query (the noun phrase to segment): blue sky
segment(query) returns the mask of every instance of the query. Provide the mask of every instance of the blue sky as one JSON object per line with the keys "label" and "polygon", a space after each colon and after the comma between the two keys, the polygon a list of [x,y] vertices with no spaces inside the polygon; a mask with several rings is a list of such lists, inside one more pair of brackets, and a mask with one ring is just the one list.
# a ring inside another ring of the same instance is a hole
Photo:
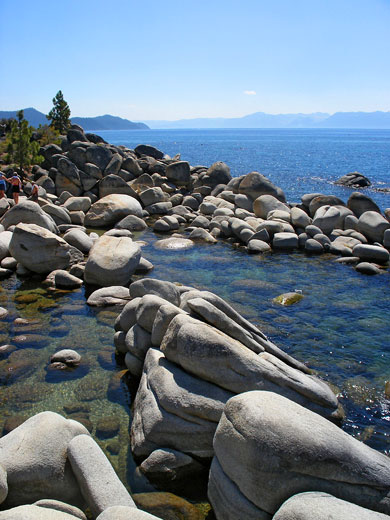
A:
{"label": "blue sky", "polygon": [[60,2],[49,0],[0,0],[0,111],[32,106],[46,113],[50,110],[52,98],[61,88],[74,116],[93,116],[108,113],[135,120],[205,117],[238,117],[258,111],[269,113],[359,111],[390,110],[390,0],[88,0],[67,0]]}

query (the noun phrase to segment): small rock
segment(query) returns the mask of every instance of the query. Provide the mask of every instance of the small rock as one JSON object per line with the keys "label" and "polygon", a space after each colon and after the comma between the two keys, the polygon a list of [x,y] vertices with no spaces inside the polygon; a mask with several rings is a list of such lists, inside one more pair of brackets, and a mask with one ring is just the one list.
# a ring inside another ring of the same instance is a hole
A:
{"label": "small rock", "polygon": [[153,244],[155,248],[169,250],[174,251],[188,249],[194,247],[195,243],[191,240],[183,238],[171,237],[157,241]]}
{"label": "small rock", "polygon": [[96,434],[100,439],[104,439],[113,437],[117,435],[119,431],[120,427],[119,419],[115,417],[103,417],[98,420],[96,427]]}
{"label": "small rock", "polygon": [[55,363],[58,362],[63,363],[70,367],[74,367],[79,365],[81,361],[81,355],[75,351],[71,349],[64,349],[59,351],[52,355],[50,359],[51,363]]}
{"label": "small rock", "polygon": [[83,280],[75,276],[64,270],[57,270],[54,278],[55,286],[59,288],[70,289],[78,288],[82,286]]}
{"label": "small rock", "polygon": [[364,274],[371,275],[379,274],[380,273],[380,269],[374,264],[367,262],[362,262],[358,264],[357,264],[355,268],[358,272],[360,272]]}
{"label": "small rock", "polygon": [[287,292],[289,293],[284,293],[278,296],[273,299],[273,302],[281,305],[288,306],[292,305],[296,303],[297,303],[303,299],[303,294],[296,292]]}

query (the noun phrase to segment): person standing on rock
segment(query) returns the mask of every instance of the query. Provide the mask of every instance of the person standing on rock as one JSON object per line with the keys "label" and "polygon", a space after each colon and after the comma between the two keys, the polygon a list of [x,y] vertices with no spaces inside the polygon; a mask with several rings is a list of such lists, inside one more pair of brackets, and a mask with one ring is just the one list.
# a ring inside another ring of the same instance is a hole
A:
{"label": "person standing on rock", "polygon": [[37,184],[35,183],[32,184],[31,194],[29,198],[29,200],[33,201],[37,203],[38,203],[38,194],[39,188]]}
{"label": "person standing on rock", "polygon": [[0,199],[5,197],[6,186],[6,182],[9,182],[2,172],[0,172]]}
{"label": "person standing on rock", "polygon": [[22,183],[20,177],[15,173],[14,173],[9,182],[11,183],[12,187],[12,191],[13,197],[15,204],[18,204],[19,200],[19,195],[22,185]]}

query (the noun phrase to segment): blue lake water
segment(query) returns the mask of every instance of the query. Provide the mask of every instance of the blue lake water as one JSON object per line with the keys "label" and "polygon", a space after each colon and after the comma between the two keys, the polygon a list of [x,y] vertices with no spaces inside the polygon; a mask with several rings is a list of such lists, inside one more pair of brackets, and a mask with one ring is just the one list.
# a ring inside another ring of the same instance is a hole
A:
{"label": "blue lake water", "polygon": [[[187,251],[160,251],[153,244],[161,237],[148,230],[135,237],[145,242],[142,254],[156,266],[149,276],[213,291],[223,297],[246,317],[257,325],[279,346],[300,360],[305,362],[334,387],[346,411],[345,430],[380,451],[390,454],[390,401],[385,394],[385,385],[390,379],[389,315],[390,301],[389,289],[390,277],[389,269],[373,278],[357,273],[352,267],[335,263],[333,255],[310,257],[301,252],[252,256],[228,243],[200,244]],[[129,449],[129,423],[131,419],[132,381],[127,379],[119,360],[114,357],[113,324],[119,310],[115,308],[93,309],[86,305],[85,290],[63,291],[49,289],[36,280],[24,280],[14,276],[0,283],[0,305],[9,309],[9,315],[0,321],[0,345],[11,344],[10,351],[0,353],[0,429],[11,419],[22,419],[44,410],[51,410],[85,422],[111,461],[123,482],[135,492],[149,489],[138,479]],[[272,130],[220,130],[160,131],[98,132],[109,142],[133,147],[141,143],[154,145],[170,155],[178,153],[192,164],[210,164],[218,160],[226,161],[235,176],[257,170],[268,176],[285,190],[288,200],[298,200],[302,194],[313,192],[334,193],[346,200],[352,191],[330,183],[346,172],[357,170],[368,176],[376,187],[389,187],[390,131]],[[83,357],[83,366],[72,373],[51,372],[48,368],[50,356],[59,348],[75,348]],[[301,290],[304,298],[296,304],[286,308],[271,301],[282,292]],[[99,433],[100,421],[117,421],[117,433],[107,439]],[[390,194],[365,190],[384,208],[390,206]],[[30,320],[30,324],[15,324],[15,317]]]}
{"label": "blue lake water", "polygon": [[381,188],[390,188],[390,130],[266,129],[209,129],[207,130],[157,130],[103,131],[97,132],[108,142],[133,148],[139,144],[151,144],[171,156],[180,153],[182,160],[186,160],[192,165],[202,164],[208,166],[217,161],[223,161],[230,165],[232,176],[240,176],[254,170],[264,174],[285,191],[288,201],[297,202],[303,194],[317,192],[336,195],[346,201],[352,190],[332,184],[339,177],[351,171],[358,171],[369,178],[373,184],[372,188],[365,189],[365,193],[372,197],[382,208],[390,207],[390,193],[379,193],[374,190]]}

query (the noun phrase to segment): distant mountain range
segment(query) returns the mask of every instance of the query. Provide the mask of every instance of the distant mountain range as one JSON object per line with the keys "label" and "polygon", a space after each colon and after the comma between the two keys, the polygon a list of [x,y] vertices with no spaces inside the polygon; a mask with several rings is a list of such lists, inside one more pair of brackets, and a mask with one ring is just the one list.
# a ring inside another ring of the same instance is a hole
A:
{"label": "distant mountain range", "polygon": [[148,120],[144,122],[153,129],[216,128],[332,128],[361,129],[390,129],[390,112],[338,112],[332,115],[325,113],[299,114],[281,114],[275,115],[259,112],[238,118],[208,118],[186,119],[173,121],[155,120]]}
{"label": "distant mountain range", "polygon": [[[233,128],[333,128],[356,129],[390,129],[390,112],[377,111],[375,112],[338,112],[332,115],[325,113],[299,114],[281,114],[275,115],[259,112],[238,118],[207,118],[185,119],[172,121],[160,120],[150,120],[142,122],[133,122],[116,116],[108,115],[87,118],[77,117],[71,118],[72,123],[78,124],[87,131],[145,129],[182,129]],[[33,108],[25,108],[23,114],[32,126],[37,127],[48,122],[45,115]],[[0,118],[16,117],[16,111],[0,111]]]}
{"label": "distant mountain range", "polygon": [[145,123],[139,122],[135,122],[115,116],[109,115],[104,115],[102,116],[92,117],[88,118],[76,117],[71,118],[72,123],[80,125],[85,130],[121,130],[144,129],[150,129]]}
{"label": "distant mountain range", "polygon": [[[120,130],[143,129],[148,129],[149,127],[145,124],[141,122],[136,123],[122,118],[110,115],[102,115],[104,116],[90,117],[86,118],[78,117],[72,117],[71,119],[72,123],[82,126],[85,131],[97,130]],[[28,120],[31,125],[37,128],[40,124],[49,124],[46,115],[33,108],[24,109],[24,116],[26,120]],[[0,118],[16,118],[17,111],[0,111]]]}

